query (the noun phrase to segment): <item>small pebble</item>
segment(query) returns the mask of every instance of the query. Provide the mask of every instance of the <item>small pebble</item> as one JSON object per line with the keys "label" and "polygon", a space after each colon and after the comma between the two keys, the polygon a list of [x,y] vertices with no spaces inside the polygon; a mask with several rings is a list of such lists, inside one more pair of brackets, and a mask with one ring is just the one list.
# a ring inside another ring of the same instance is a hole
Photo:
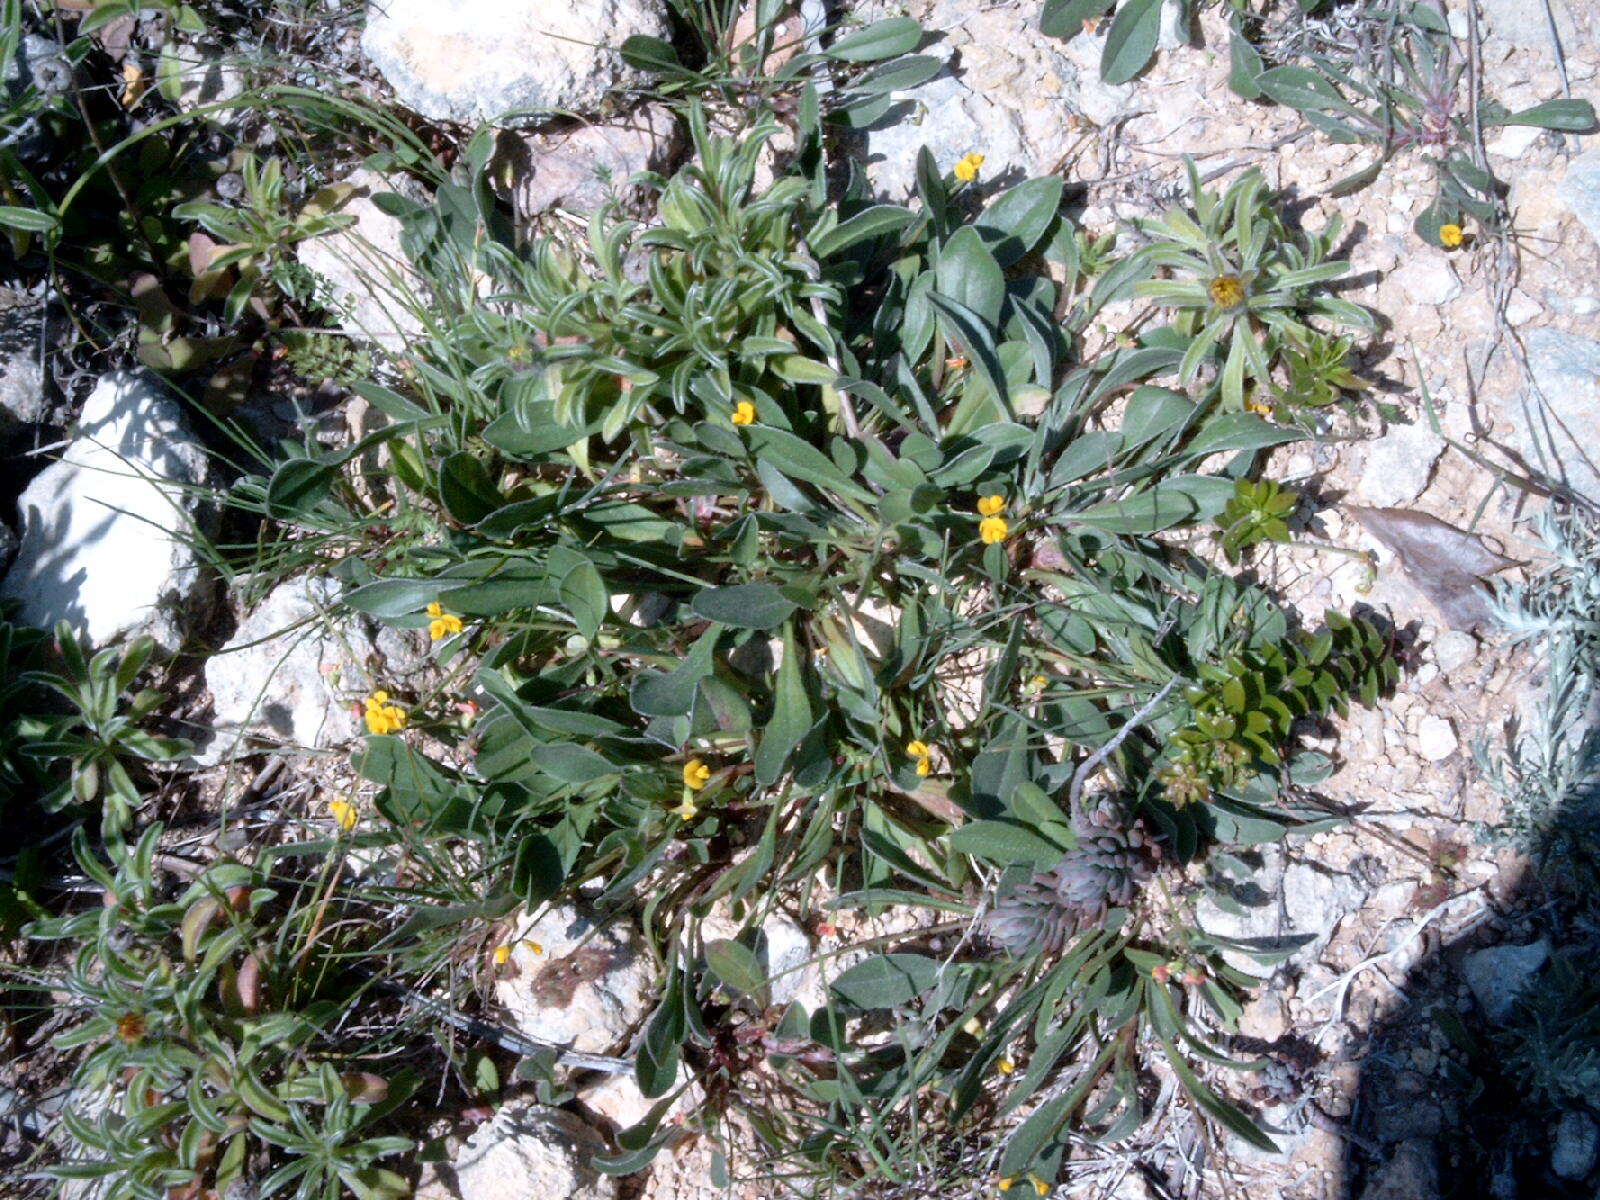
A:
{"label": "small pebble", "polygon": [[1458,749],[1458,741],[1449,720],[1436,716],[1427,716],[1420,721],[1417,737],[1417,752],[1428,762],[1439,762],[1451,756]]}

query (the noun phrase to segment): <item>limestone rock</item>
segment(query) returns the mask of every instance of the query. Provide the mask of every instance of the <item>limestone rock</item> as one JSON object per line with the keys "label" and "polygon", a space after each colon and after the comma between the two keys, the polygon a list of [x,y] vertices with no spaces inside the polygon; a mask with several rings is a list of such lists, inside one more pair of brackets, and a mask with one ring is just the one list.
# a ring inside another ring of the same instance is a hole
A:
{"label": "limestone rock", "polygon": [[[336,626],[329,617],[338,600],[338,587],[327,579],[301,578],[282,583],[249,613],[227,644],[206,662],[205,677],[214,701],[215,740],[205,750],[201,761],[218,761],[235,756],[256,740],[299,747],[322,748],[350,738],[358,732],[357,720],[339,697],[339,671],[352,657],[348,638],[358,635],[349,622]],[[361,680],[344,680],[345,690],[360,689]]]}
{"label": "limestone rock", "polygon": [[1487,1020],[1494,1024],[1501,1024],[1510,1016],[1518,997],[1550,957],[1550,944],[1545,938],[1523,945],[1503,945],[1475,951],[1463,960],[1461,970],[1462,975]]}
{"label": "limestone rock", "polygon": [[1064,43],[1038,35],[1036,6],[974,6],[964,0],[939,0],[924,20],[925,27],[944,31],[948,40],[922,48],[921,53],[946,57],[946,67],[930,81],[897,94],[895,107],[866,134],[867,174],[876,191],[894,201],[912,192],[918,151],[926,144],[941,171],[948,173],[965,154],[978,151],[986,156],[979,182],[1009,185],[1054,170],[1079,134],[1063,116],[1075,109],[1099,124],[1124,107],[1132,87],[1107,88],[1099,83],[1097,69],[1083,69],[1072,56],[1092,52],[1098,63],[1098,50],[1078,43],[1094,41],[1083,36]]}
{"label": "limestone rock", "polygon": [[617,50],[630,36],[671,37],[662,0],[444,0],[371,0],[361,47],[404,104],[430,119],[466,122],[490,121],[512,110],[539,109],[593,114],[611,92],[644,84],[646,76],[625,64]]}
{"label": "limestone rock", "polygon": [[1477,641],[1469,634],[1455,630],[1447,630],[1439,635],[1433,646],[1433,656],[1440,670],[1447,675],[1468,664],[1476,658],[1478,651]]}
{"label": "limestone rock", "polygon": [[505,1106],[468,1138],[461,1152],[447,1168],[438,1169],[417,1188],[415,1200],[612,1200],[618,1190],[614,1177],[599,1174],[590,1164],[594,1156],[608,1152],[604,1142],[594,1130],[565,1110],[529,1104]]}
{"label": "limestone rock", "polygon": [[1391,428],[1386,435],[1370,444],[1360,486],[1361,496],[1375,507],[1392,507],[1416,499],[1426,488],[1434,466],[1446,446],[1443,439],[1424,425],[1414,424]]}
{"label": "limestone rock", "polygon": [[1600,452],[1596,448],[1592,432],[1600,426],[1600,342],[1546,326],[1527,333],[1527,350],[1533,378],[1529,407],[1536,428],[1530,431],[1520,405],[1508,414],[1518,429],[1514,442],[1529,461],[1535,465],[1552,458],[1555,472],[1577,491],[1600,501]]}
{"label": "limestone rock", "polygon": [[[1235,940],[1262,951],[1294,950],[1284,961],[1300,967],[1317,960],[1342,919],[1360,907],[1366,895],[1357,879],[1301,861],[1287,862],[1281,845],[1259,846],[1255,855],[1257,870],[1248,879],[1228,881],[1218,892],[1204,894],[1196,908],[1199,927],[1210,935]],[[1238,969],[1260,976],[1265,970],[1250,954],[1229,950],[1223,956]]]}
{"label": "limestone rock", "polygon": [[627,186],[633,174],[665,168],[681,146],[681,131],[675,116],[664,104],[647,104],[626,116],[605,124],[585,125],[567,132],[526,134],[502,133],[494,174],[510,176],[510,193],[519,222],[525,223],[543,213],[559,208],[586,215],[599,209],[613,197],[628,199],[638,190]]}
{"label": "limestone rock", "polygon": [[549,910],[530,926],[519,926],[504,973],[496,985],[496,996],[520,1032],[531,1039],[589,1053],[606,1052],[624,1040],[646,1013],[654,973],[632,928],[618,919],[597,932],[593,915],[569,905]]}
{"label": "limestone rock", "polygon": [[0,443],[15,439],[30,426],[45,423],[50,414],[40,357],[40,340],[44,315],[43,306],[24,295],[0,288]]}
{"label": "limestone rock", "polygon": [[1558,196],[1585,226],[1594,240],[1600,243],[1600,147],[1585,152],[1570,163],[1557,189]]}
{"label": "limestone rock", "polygon": [[179,405],[150,373],[124,372],[102,377],[85,404],[77,431],[61,459],[41,472],[20,496],[21,542],[15,560],[0,585],[0,597],[19,601],[24,621],[47,629],[64,619],[98,646],[129,635],[150,634],[163,652],[175,652],[201,608],[207,582],[193,539],[207,534],[215,513],[200,491],[209,476],[206,453],[190,432]]}
{"label": "limestone rock", "polygon": [[1550,1167],[1553,1173],[1562,1179],[1574,1181],[1583,1179],[1593,1170],[1600,1147],[1600,1128],[1592,1117],[1582,1111],[1570,1110],[1562,1115],[1555,1129]]}
{"label": "limestone rock", "polygon": [[1462,292],[1461,281],[1443,252],[1419,250],[1390,275],[1388,280],[1394,295],[1406,304],[1442,306],[1456,299]]}
{"label": "limestone rock", "polygon": [[1361,1200],[1437,1200],[1440,1189],[1436,1150],[1431,1139],[1413,1138],[1399,1144],[1393,1156],[1369,1180],[1361,1195]]}
{"label": "limestone rock", "polygon": [[346,180],[357,189],[339,211],[356,219],[351,225],[297,245],[298,261],[319,279],[319,300],[338,315],[346,328],[395,353],[423,332],[423,321],[416,311],[424,302],[421,283],[411,269],[401,243],[402,225],[399,219],[380,210],[372,198],[399,188],[373,172],[359,171]]}
{"label": "limestone rock", "polygon": [[1422,758],[1431,763],[1441,762],[1456,752],[1459,743],[1451,723],[1447,719],[1430,715],[1422,719],[1419,725],[1416,743],[1417,752]]}

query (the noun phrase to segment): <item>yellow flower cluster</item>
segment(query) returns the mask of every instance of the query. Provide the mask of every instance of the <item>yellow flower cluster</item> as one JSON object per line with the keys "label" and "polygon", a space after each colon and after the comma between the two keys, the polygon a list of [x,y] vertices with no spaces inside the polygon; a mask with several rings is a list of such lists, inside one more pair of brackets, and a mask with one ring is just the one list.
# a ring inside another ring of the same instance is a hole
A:
{"label": "yellow flower cluster", "polygon": [[1007,506],[1004,497],[997,494],[981,497],[976,508],[982,518],[979,524],[979,534],[983,543],[987,545],[997,544],[1005,540],[1009,532],[1009,524],[1002,514]]}
{"label": "yellow flower cluster", "polygon": [[970,183],[976,180],[980,170],[985,161],[985,154],[973,152],[966,155],[957,162],[953,170],[955,176],[959,181]]}
{"label": "yellow flower cluster", "polygon": [[375,735],[384,735],[402,730],[406,727],[408,718],[404,709],[390,702],[387,691],[377,690],[365,702],[365,723],[369,732]]}
{"label": "yellow flower cluster", "polygon": [[435,601],[427,605],[427,614],[430,619],[429,629],[430,637],[434,642],[451,635],[462,633],[463,623],[459,616],[445,612],[439,602]]}
{"label": "yellow flower cluster", "polygon": [[747,400],[741,400],[736,405],[731,415],[732,424],[743,426],[753,424],[756,419],[757,413],[753,403]]}
{"label": "yellow flower cluster", "polygon": [[914,762],[916,774],[922,777],[927,777],[931,772],[931,754],[932,748],[926,743],[920,740],[913,740],[908,742],[905,748],[907,754]]}
{"label": "yellow flower cluster", "polygon": [[1219,308],[1229,309],[1238,307],[1245,300],[1245,288],[1243,283],[1238,277],[1231,275],[1223,275],[1210,280],[1208,291],[1211,302]]}
{"label": "yellow flower cluster", "polygon": [[354,805],[343,799],[334,799],[329,801],[327,807],[330,814],[339,828],[347,832],[355,828],[359,819],[358,809]]}

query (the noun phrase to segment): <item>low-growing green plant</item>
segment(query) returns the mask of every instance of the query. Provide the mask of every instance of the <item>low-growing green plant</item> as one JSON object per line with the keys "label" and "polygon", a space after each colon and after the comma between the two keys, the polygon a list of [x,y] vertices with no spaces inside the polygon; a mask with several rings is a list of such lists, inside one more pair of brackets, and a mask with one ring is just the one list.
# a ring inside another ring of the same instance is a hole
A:
{"label": "low-growing green plant", "polygon": [[1299,496],[1291,489],[1286,489],[1269,479],[1254,482],[1242,478],[1235,484],[1236,490],[1219,519],[1220,543],[1229,562],[1237,563],[1245,550],[1264,541],[1285,543],[1291,540],[1287,522],[1299,504]]}
{"label": "low-growing green plant", "polygon": [[128,769],[128,761],[168,762],[188,756],[192,748],[187,741],[155,735],[144,728],[165,697],[151,688],[128,695],[153,653],[155,644],[148,638],[137,639],[124,648],[107,648],[91,654],[70,626],[63,621],[56,629],[56,661],[23,673],[20,684],[53,693],[58,702],[65,701],[65,711],[57,713],[41,702],[33,712],[14,718],[10,735],[21,756],[37,764],[40,776],[48,781],[38,800],[44,810],[55,813],[73,804],[101,806],[103,828],[108,839],[124,833],[141,802],[141,793]]}
{"label": "low-growing green plant", "polygon": [[325,873],[303,897],[269,876],[271,854],[254,865],[222,860],[204,869],[180,895],[166,899],[155,864],[163,828],[153,824],[134,845],[116,850],[108,867],[80,833],[74,846],[79,867],[103,890],[103,903],[81,913],[38,921],[29,930],[30,938],[73,946],[70,970],[36,977],[68,1025],[53,1044],[71,1058],[76,1099],[61,1115],[74,1150],[46,1173],[56,1179],[96,1180],[107,1200],[165,1200],[181,1189],[222,1194],[243,1185],[261,1196],[288,1195],[300,1200],[396,1200],[411,1193],[408,1181],[380,1164],[414,1147],[411,1138],[374,1132],[415,1086],[415,1079],[363,1056],[336,1034],[368,983],[344,970],[338,955],[341,923],[328,917],[332,873]]}
{"label": "low-growing green plant", "polygon": [[1367,332],[1373,328],[1372,315],[1357,305],[1321,291],[1318,286],[1347,274],[1348,264],[1326,258],[1339,239],[1341,223],[1337,215],[1321,233],[1293,237],[1266,199],[1265,183],[1258,171],[1245,172],[1219,195],[1204,187],[1192,162],[1188,163],[1192,213],[1176,208],[1141,225],[1146,235],[1153,239],[1145,254],[1171,277],[1138,283],[1133,293],[1178,310],[1175,326],[1187,343],[1179,371],[1179,381],[1187,384],[1214,355],[1221,356],[1221,396],[1224,406],[1238,411],[1245,407],[1247,386],[1266,398],[1277,392],[1273,366],[1286,349],[1300,356],[1319,331],[1307,323],[1312,316]]}
{"label": "low-growing green plant", "polygon": [[[641,1090],[663,1102],[601,1166],[619,1174],[641,1169],[670,1137],[665,1103],[692,1079],[714,1100],[696,1119],[709,1130],[738,1105],[785,1169],[832,1182],[933,1169],[926,1132],[966,1145],[978,1125],[1055,1097],[974,1164],[1053,1179],[1069,1129],[1136,1125],[1143,1110],[1131,1082],[1152,1031],[1201,1104],[1241,1131],[1250,1122],[1195,1074],[1177,1047],[1204,1036],[1197,1004],[1231,1021],[1244,983],[1188,925],[1156,918],[1155,860],[1188,862],[1214,843],[1281,835],[1301,819],[1285,802],[1294,720],[1375,696],[1394,676],[1385,638],[1367,623],[1330,616],[1324,633],[1297,635],[1265,591],[1164,547],[1156,534],[1218,519],[1263,450],[1304,436],[1230,403],[1226,379],[1181,371],[1217,349],[1279,369],[1280,330],[1340,308],[1317,289],[1344,269],[1287,234],[1255,179],[1220,199],[1197,192],[1220,254],[1261,282],[1259,320],[1173,326],[1086,351],[1084,335],[1110,302],[1136,293],[1161,256],[1086,244],[1062,214],[1060,179],[1028,180],[980,204],[969,178],[919,157],[915,205],[873,204],[856,183],[833,205],[819,170],[820,117],[800,125],[796,173],[755,186],[765,126],[741,144],[717,138],[691,105],[695,155],[640,222],[599,213],[581,238],[555,232],[519,245],[472,160],[430,205],[386,199],[433,300],[396,376],[356,387],[391,423],[364,443],[331,451],[310,442],[237,486],[237,502],[287,525],[297,560],[336,560],[353,608],[433,635],[441,661],[470,674],[487,706],[465,739],[451,696],[374,696],[358,769],[374,786],[415,903],[485,927],[578,889],[603,913],[636,903],[661,967],[661,994],[636,1055]],[[814,915],[823,886],[831,909],[932,908],[966,935],[947,962],[910,943],[849,969],[817,1012],[789,1009],[742,1036],[762,992],[750,960],[762,915],[783,895]],[[1039,938],[985,934],[984,906],[1015,905],[1026,884]],[[739,915],[743,952],[699,932],[714,905]],[[1003,1054],[1021,1063],[1001,1106],[984,1100]],[[1194,1001],[1170,977],[1174,961],[1210,981]],[[1169,784],[1182,746],[1198,764],[1189,793]],[[889,1008],[904,1036],[861,1036]],[[1116,1098],[1086,1111],[1081,1100],[1103,1082]],[[424,755],[416,730],[456,748]],[[419,961],[450,952],[419,937]]]}

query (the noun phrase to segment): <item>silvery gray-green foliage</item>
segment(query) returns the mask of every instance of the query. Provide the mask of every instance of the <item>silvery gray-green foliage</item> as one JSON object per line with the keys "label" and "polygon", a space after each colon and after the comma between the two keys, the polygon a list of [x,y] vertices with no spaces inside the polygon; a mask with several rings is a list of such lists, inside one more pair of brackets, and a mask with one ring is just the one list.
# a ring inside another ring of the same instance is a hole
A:
{"label": "silvery gray-green foliage", "polygon": [[1495,601],[1496,618],[1519,640],[1536,641],[1548,668],[1547,691],[1529,729],[1511,731],[1502,757],[1492,757],[1486,738],[1473,745],[1474,759],[1490,784],[1506,798],[1505,815],[1499,831],[1548,872],[1582,872],[1581,879],[1595,878],[1600,831],[1600,623],[1600,519],[1590,512],[1550,509],[1539,517],[1538,528],[1554,562],[1526,584],[1502,584]]}

